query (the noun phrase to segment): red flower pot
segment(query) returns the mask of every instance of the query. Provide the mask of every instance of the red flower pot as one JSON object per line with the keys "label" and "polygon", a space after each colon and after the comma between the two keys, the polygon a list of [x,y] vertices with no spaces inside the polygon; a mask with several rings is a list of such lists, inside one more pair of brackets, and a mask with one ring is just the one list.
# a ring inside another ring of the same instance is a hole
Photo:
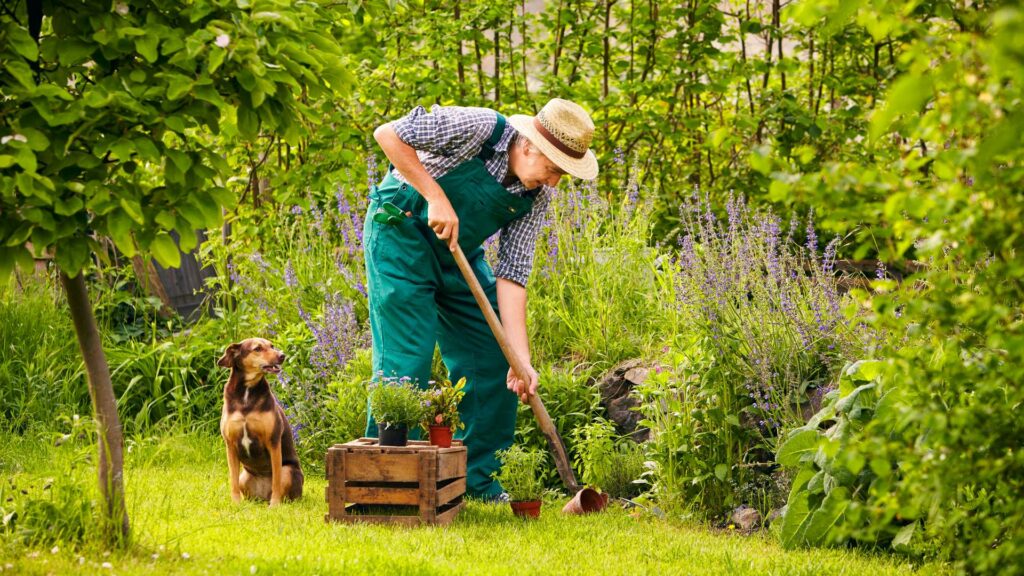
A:
{"label": "red flower pot", "polygon": [[539,518],[542,501],[540,500],[533,500],[531,501],[511,501],[510,504],[514,514],[519,517],[526,518]]}
{"label": "red flower pot", "polygon": [[429,425],[429,439],[431,444],[443,448],[450,448],[453,436],[452,431],[450,426],[442,425]]}

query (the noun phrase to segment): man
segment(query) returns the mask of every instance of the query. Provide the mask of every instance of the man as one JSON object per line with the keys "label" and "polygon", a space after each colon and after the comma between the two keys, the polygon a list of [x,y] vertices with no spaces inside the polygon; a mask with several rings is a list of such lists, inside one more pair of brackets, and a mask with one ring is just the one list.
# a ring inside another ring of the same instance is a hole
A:
{"label": "man", "polygon": [[[535,240],[557,183],[565,173],[588,181],[598,175],[596,156],[589,149],[595,125],[578,104],[554,98],[534,117],[516,114],[507,119],[489,109],[434,106],[430,113],[420,106],[399,120],[380,126],[373,135],[393,166],[372,193],[364,229],[374,373],[418,379],[421,384],[429,380],[435,341],[439,346],[452,380],[467,377],[466,394],[460,406],[468,455],[467,495],[484,499],[501,499],[502,488],[490,475],[499,468],[494,452],[513,444],[517,396],[526,403],[537,390],[537,374],[531,367],[525,381],[512,372],[450,253],[458,243],[502,321],[511,348],[530,365],[530,355],[526,322],[526,283],[532,267]],[[501,229],[497,268],[493,272],[484,258],[483,241]],[[376,425],[370,413],[366,435],[376,437]]]}

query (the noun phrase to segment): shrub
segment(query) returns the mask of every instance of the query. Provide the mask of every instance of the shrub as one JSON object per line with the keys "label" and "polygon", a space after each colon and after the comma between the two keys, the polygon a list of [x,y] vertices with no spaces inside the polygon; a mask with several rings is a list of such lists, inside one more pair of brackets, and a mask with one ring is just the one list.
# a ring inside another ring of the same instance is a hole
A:
{"label": "shrub", "polygon": [[495,453],[501,465],[500,469],[492,475],[502,486],[512,501],[525,501],[540,500],[544,491],[544,485],[538,473],[540,465],[544,458],[544,454],[538,451],[524,449],[518,445],[514,445],[506,449]]}
{"label": "shrub", "polygon": [[577,455],[575,462],[581,473],[584,484],[598,487],[613,497],[631,498],[641,493],[643,485],[635,482],[640,479],[644,471],[644,454],[642,446],[631,440],[617,435],[613,424],[602,417],[580,428],[574,429],[572,434]]}
{"label": "shrub", "polygon": [[382,377],[380,381],[370,384],[369,399],[370,408],[375,420],[379,423],[394,426],[404,425],[410,428],[420,424],[427,410],[423,394],[416,383],[404,376],[399,378]]}

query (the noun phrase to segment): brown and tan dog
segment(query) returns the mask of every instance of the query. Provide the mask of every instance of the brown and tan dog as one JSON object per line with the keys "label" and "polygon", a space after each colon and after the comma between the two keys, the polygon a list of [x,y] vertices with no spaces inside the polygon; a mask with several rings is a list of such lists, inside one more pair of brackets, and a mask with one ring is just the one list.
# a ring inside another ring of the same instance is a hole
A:
{"label": "brown and tan dog", "polygon": [[274,348],[270,341],[260,338],[252,338],[229,345],[217,365],[230,368],[231,373],[224,391],[224,402],[220,428],[226,445],[232,501],[239,502],[242,497],[269,500],[272,507],[283,500],[301,498],[304,478],[299,464],[290,425],[272,393],[265,375],[279,373],[285,355]]}

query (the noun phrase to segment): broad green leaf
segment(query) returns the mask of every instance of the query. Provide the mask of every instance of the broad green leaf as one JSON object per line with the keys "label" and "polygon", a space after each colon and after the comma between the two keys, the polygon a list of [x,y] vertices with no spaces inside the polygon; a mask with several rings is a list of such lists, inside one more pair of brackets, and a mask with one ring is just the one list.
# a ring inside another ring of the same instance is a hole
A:
{"label": "broad green leaf", "polygon": [[884,107],[875,113],[871,121],[870,138],[875,141],[888,129],[898,116],[906,114],[916,113],[930,98],[933,92],[932,77],[927,75],[917,75],[911,73],[903,76],[894,83],[888,92]]}
{"label": "broad green leaf", "polygon": [[728,473],[728,467],[725,463],[716,464],[714,471],[716,477],[721,481],[725,481]]}
{"label": "broad green leaf", "polygon": [[46,150],[50,143],[50,142],[46,135],[42,132],[33,128],[24,127],[20,131],[27,139],[27,143],[29,148],[37,152]]}
{"label": "broad green leaf", "polygon": [[95,48],[94,44],[88,43],[75,39],[61,39],[58,45],[57,53],[60,64],[64,66],[70,66],[86,60],[91,56]]}
{"label": "broad green leaf", "polygon": [[914,522],[901,528],[894,537],[891,543],[892,547],[897,550],[904,550],[908,548],[917,527],[917,522]]}
{"label": "broad green leaf", "polygon": [[74,196],[66,199],[58,199],[54,206],[54,212],[63,216],[70,216],[80,211],[85,206],[81,198],[77,196]]}
{"label": "broad green leaf", "polygon": [[158,51],[158,47],[160,39],[156,34],[149,34],[136,38],[135,43],[136,48],[146,61],[150,63],[155,63],[159,56]]}
{"label": "broad green leaf", "polygon": [[169,100],[177,100],[181,98],[191,90],[193,82],[190,78],[179,74],[172,74],[167,76],[168,86],[166,94]]}
{"label": "broad green leaf", "polygon": [[122,196],[119,203],[122,208],[129,217],[137,223],[141,225],[145,223],[144,217],[142,211],[139,201],[134,198],[130,198]]}
{"label": "broad green leaf", "polygon": [[154,256],[161,265],[166,268],[176,268],[180,266],[181,260],[181,254],[176,244],[171,236],[165,232],[160,232],[154,238],[150,245],[150,249]]}
{"label": "broad green leaf", "polygon": [[25,28],[12,22],[9,22],[6,31],[7,41],[15,50],[19,54],[29,61],[36,61],[39,55],[38,46],[36,42]]}
{"label": "broad green leaf", "polygon": [[89,245],[86,239],[81,237],[74,237],[62,241],[56,248],[54,255],[55,262],[61,270],[69,274],[77,274],[88,264],[90,252]]}
{"label": "broad green leaf", "polygon": [[792,549],[802,544],[804,540],[804,534],[810,519],[811,511],[809,505],[809,495],[805,490],[789,497],[782,520],[781,538],[783,548]]}
{"label": "broad green leaf", "polygon": [[173,230],[176,224],[176,217],[172,212],[165,210],[159,213],[155,218],[155,221],[166,230]]}
{"label": "broad green leaf", "polygon": [[133,223],[131,218],[122,211],[114,210],[107,217],[107,231],[110,237],[114,242],[118,249],[128,257],[132,257],[137,253],[134,240],[131,231]]}
{"label": "broad green leaf", "polygon": [[26,222],[22,222],[19,226],[7,239],[5,243],[5,247],[15,247],[24,245],[30,236],[33,230],[33,224]]}
{"label": "broad green leaf", "polygon": [[252,109],[243,105],[238,107],[237,111],[238,127],[240,136],[249,140],[255,139],[258,134],[259,124],[259,119],[257,115]]}
{"label": "broad green leaf", "polygon": [[878,384],[871,382],[873,383],[864,384],[851,391],[850,394],[840,399],[836,406],[837,413],[848,413],[856,406],[859,396],[863,393],[874,389]]}
{"label": "broad green leaf", "polygon": [[860,360],[846,367],[844,371],[845,375],[854,379],[866,382],[875,380],[885,369],[885,362],[876,360]]}
{"label": "broad green leaf", "polygon": [[207,62],[208,70],[211,75],[214,74],[224,61],[227,54],[226,50],[218,47],[211,49]]}
{"label": "broad green leaf", "polygon": [[166,153],[168,157],[181,172],[187,172],[192,165],[192,160],[188,154],[179,150],[167,148]]}
{"label": "broad green leaf", "polygon": [[812,545],[816,545],[836,539],[833,531],[842,521],[844,514],[850,503],[848,491],[844,488],[837,488],[828,493],[817,510],[812,513],[808,521],[803,535],[806,542]]}
{"label": "broad green leaf", "polygon": [[23,61],[10,60],[4,63],[5,69],[25,88],[32,91],[36,86],[31,68]]}
{"label": "broad green leaf", "polygon": [[799,429],[787,438],[780,447],[776,456],[776,461],[785,466],[797,466],[804,457],[811,455],[817,450],[819,439],[819,434],[816,430],[804,429]]}

